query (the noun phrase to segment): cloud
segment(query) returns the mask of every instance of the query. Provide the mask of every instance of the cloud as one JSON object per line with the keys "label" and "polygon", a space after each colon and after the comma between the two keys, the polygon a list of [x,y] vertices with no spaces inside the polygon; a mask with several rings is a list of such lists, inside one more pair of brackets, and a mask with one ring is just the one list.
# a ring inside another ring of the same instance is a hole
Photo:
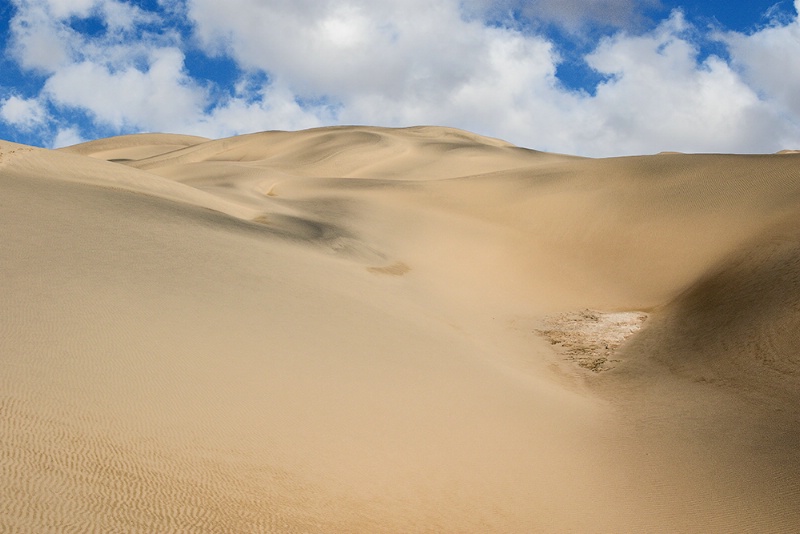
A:
{"label": "cloud", "polygon": [[377,2],[361,0],[345,3],[328,0],[291,2],[248,0],[235,0],[223,7],[213,0],[194,0],[189,3],[188,13],[195,25],[197,36],[209,52],[231,54],[244,68],[268,71],[273,77],[289,84],[301,96],[328,94],[381,94],[391,98],[400,98],[424,91],[443,91],[470,77],[486,56],[486,36],[482,23],[462,21],[457,2],[449,0],[416,0]]}
{"label": "cloud", "polygon": [[477,116],[490,117],[496,110],[493,101],[505,104],[526,92],[539,92],[553,84],[557,57],[550,42],[540,37],[524,35],[514,29],[491,28],[476,20],[465,20],[457,2],[449,0],[393,2],[352,1],[345,8],[338,2],[291,3],[248,0],[235,0],[222,10],[216,1],[194,0],[189,5],[189,15],[195,24],[197,35],[208,53],[228,54],[247,69],[263,70],[303,99],[323,97],[340,104],[340,121],[392,124],[429,123],[461,117],[461,122],[481,123]]}
{"label": "cloud", "polygon": [[137,7],[117,0],[13,0],[17,11],[10,24],[10,51],[22,67],[49,73],[55,72],[58,68],[92,53],[98,52],[91,41],[69,26],[74,19],[85,19],[93,16],[105,26],[106,34],[99,44],[107,48],[131,38],[131,34],[142,30],[141,25],[155,22],[158,18]]}
{"label": "cloud", "polygon": [[[76,113],[87,117],[83,132],[177,131],[215,137],[268,129],[294,129],[331,124],[371,124],[389,126],[436,124],[463,128],[534,148],[586,155],[616,155],[675,150],[689,151],[766,152],[800,145],[800,105],[794,97],[800,87],[800,71],[792,67],[800,45],[798,20],[778,21],[752,34],[713,32],[692,25],[679,10],[649,29],[624,22],[655,2],[630,0],[557,1],[477,0],[350,0],[229,0],[223,4],[212,0],[161,1],[162,11],[150,12],[118,0],[15,0],[16,12],[10,26],[12,55],[23,69],[35,71],[46,78],[35,98],[3,101],[4,121],[35,125],[47,108],[56,116],[50,140],[80,137],[67,117]],[[533,24],[497,24],[490,10],[517,10],[517,16],[557,20],[565,29],[590,24],[612,27],[579,58],[603,80],[592,92],[568,89],[558,77],[563,45]],[[194,79],[186,58],[188,54],[218,56],[237,65],[239,79],[231,86],[219,86],[220,80]],[[91,18],[99,29],[90,34],[77,31],[75,21]],[[704,46],[714,40],[725,49],[722,57],[704,54]]]}
{"label": "cloud", "polygon": [[[179,31],[168,26],[153,34],[150,26],[157,17],[138,8],[115,0],[16,0],[17,11],[11,23],[11,50],[18,63],[25,69],[44,73],[46,77],[38,99],[28,101],[28,122],[33,121],[34,103],[49,102],[58,110],[85,113],[94,126],[106,131],[174,131],[218,136],[271,128],[295,129],[322,125],[321,118],[332,119],[326,105],[299,105],[296,95],[275,83],[264,86],[248,84],[248,74],[241,80],[238,88],[231,92],[217,90],[189,76],[185,64],[184,41]],[[73,20],[95,16],[102,29],[98,34],[89,36],[73,30]],[[47,144],[61,145],[79,138],[78,128],[59,129]],[[22,103],[10,98],[6,104],[7,116],[22,124]],[[224,95],[220,100],[211,101],[212,91]],[[179,6],[173,6],[174,13],[180,13]]]}
{"label": "cloud", "polygon": [[[797,96],[800,92],[800,68],[796,68],[800,57],[800,19],[794,19],[785,24],[776,23],[749,35],[734,32],[722,33],[717,37],[729,47],[734,67],[738,69],[749,84],[765,98],[770,100],[780,107],[780,111],[798,121],[800,117],[800,100]],[[800,12],[800,0],[796,0],[795,7]]]}
{"label": "cloud", "polygon": [[629,29],[639,27],[646,19],[643,13],[648,9],[655,9],[661,5],[659,0],[465,0],[463,4],[468,14],[500,22],[516,21],[537,26],[544,24],[554,24],[571,33],[577,33],[589,27],[598,25],[608,27]]}
{"label": "cloud", "polygon": [[[340,104],[339,122],[399,125],[433,123],[458,126],[538,148],[591,155],[625,154],[666,150],[703,151],[770,151],[779,149],[784,140],[798,138],[797,132],[776,109],[777,91],[763,94],[726,61],[714,56],[700,60],[699,30],[687,22],[678,10],[652,30],[642,33],[619,31],[601,41],[585,59],[590,67],[610,78],[599,86],[595,95],[566,90],[555,77],[560,58],[555,44],[545,36],[509,27],[490,26],[460,13],[455,2],[440,0],[400,9],[400,2],[350,2],[345,10],[336,2],[315,3],[312,10],[302,2],[290,4],[265,0],[231,0],[223,10],[212,0],[192,0],[188,12],[196,26],[199,39],[210,53],[228,54],[247,68],[265,71],[299,95],[322,96]],[[642,2],[592,2],[583,14],[605,11],[607,24],[639,8]],[[574,4],[541,2],[527,5],[568,22]]]}
{"label": "cloud", "polygon": [[77,127],[67,127],[65,128],[59,128],[55,135],[51,144],[51,148],[60,148],[77,144],[84,142],[85,140],[81,135]]}
{"label": "cloud", "polygon": [[97,122],[121,130],[126,128],[168,130],[188,127],[187,122],[199,115],[204,104],[204,92],[183,71],[183,53],[176,48],[161,48],[151,51],[143,69],[124,64],[114,68],[92,61],[83,61],[63,67],[50,77],[45,84],[44,93],[57,105],[83,109],[91,113]]}
{"label": "cloud", "polygon": [[215,138],[229,136],[245,132],[254,132],[266,129],[280,129],[293,130],[311,128],[334,123],[333,112],[327,104],[323,103],[301,106],[292,92],[279,84],[273,83],[254,93],[246,90],[221,102],[203,115],[192,125],[183,131],[197,135]]}
{"label": "cloud", "polygon": [[46,3],[16,2],[17,11],[10,24],[10,44],[9,48],[12,55],[23,68],[52,73],[60,66],[68,62],[71,54],[72,44],[77,38],[74,31],[54,18]]}
{"label": "cloud", "polygon": [[89,15],[93,7],[98,3],[97,0],[44,0],[36,3],[50,12],[55,17],[59,19],[66,19],[74,16],[81,17],[85,17]]}
{"label": "cloud", "polygon": [[774,133],[786,130],[780,117],[769,103],[762,101],[754,90],[723,60],[713,55],[698,63],[699,49],[691,40],[691,32],[681,13],[677,11],[654,31],[642,36],[618,35],[605,39],[587,59],[589,65],[612,78],[599,86],[595,97],[581,102],[586,116],[596,115],[597,123],[586,131],[596,135],[593,150],[603,153],[622,146],[629,152],[644,152],[656,150],[711,151],[771,151],[779,148]]}
{"label": "cloud", "polygon": [[47,118],[47,113],[45,108],[39,100],[34,98],[27,99],[16,96],[10,96],[0,104],[0,119],[13,126],[25,130],[29,130],[42,124]]}

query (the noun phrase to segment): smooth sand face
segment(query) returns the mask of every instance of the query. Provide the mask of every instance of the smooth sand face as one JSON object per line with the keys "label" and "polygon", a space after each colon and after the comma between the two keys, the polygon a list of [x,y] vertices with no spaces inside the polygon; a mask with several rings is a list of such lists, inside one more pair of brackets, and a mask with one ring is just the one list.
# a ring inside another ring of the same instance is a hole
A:
{"label": "smooth sand face", "polygon": [[596,160],[535,152],[447,128],[340,127],[294,132],[269,132],[219,140],[164,134],[122,136],[51,152],[0,141],[1,294],[0,356],[0,531],[437,532],[651,532],[798,531],[800,521],[800,155],[742,156],[676,154]]}

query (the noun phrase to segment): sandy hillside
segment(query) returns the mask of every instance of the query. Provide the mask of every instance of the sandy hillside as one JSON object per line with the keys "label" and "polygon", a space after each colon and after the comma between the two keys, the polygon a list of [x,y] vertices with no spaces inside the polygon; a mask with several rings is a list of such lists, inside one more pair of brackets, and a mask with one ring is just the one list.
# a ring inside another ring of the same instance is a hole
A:
{"label": "sandy hillside", "polygon": [[433,127],[398,129],[339,127],[293,132],[268,132],[218,140],[163,134],[122,136],[50,151],[0,141],[0,216],[2,220],[0,357],[0,532],[797,532],[800,519],[800,153],[752,156],[664,154],[613,159],[586,159],[527,150],[465,132]]}

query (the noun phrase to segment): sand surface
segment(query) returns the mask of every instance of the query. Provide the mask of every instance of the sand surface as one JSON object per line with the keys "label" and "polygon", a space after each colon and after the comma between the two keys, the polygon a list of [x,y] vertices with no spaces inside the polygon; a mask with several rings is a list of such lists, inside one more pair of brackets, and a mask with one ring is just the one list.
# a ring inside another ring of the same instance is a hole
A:
{"label": "sand surface", "polygon": [[746,156],[669,154],[607,159],[587,159],[537,152],[453,129],[338,127],[295,132],[268,132],[218,140],[167,134],[126,135],[53,151],[0,142],[0,297],[0,532],[800,532],[800,154]]}

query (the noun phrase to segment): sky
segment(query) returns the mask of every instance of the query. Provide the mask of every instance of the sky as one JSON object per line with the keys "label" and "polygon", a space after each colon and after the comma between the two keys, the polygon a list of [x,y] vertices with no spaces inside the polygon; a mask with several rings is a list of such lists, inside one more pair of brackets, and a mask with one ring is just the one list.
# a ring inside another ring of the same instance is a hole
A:
{"label": "sky", "polygon": [[733,2],[729,0],[137,0],[12,0],[0,3],[0,139],[51,148],[114,135],[142,132],[171,132],[217,138],[265,130],[294,130],[330,125],[355,124],[382,126],[442,125],[464,129],[538,150],[598,157],[656,153],[662,151],[748,153],[768,153],[800,147],[800,0]]}

